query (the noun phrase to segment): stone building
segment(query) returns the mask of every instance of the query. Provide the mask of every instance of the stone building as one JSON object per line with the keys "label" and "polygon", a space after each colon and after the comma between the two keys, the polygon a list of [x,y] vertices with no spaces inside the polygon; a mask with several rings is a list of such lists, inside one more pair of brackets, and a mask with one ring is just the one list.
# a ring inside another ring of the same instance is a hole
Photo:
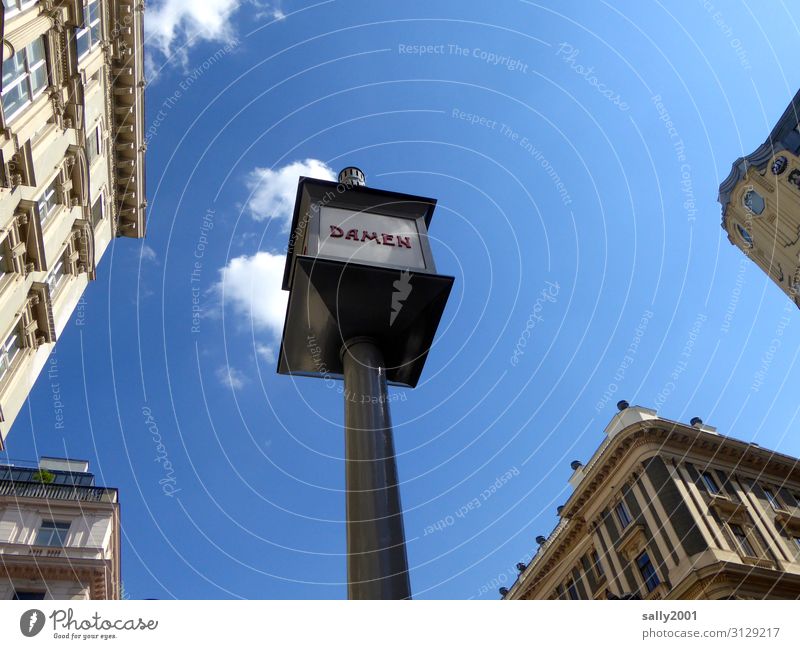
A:
{"label": "stone building", "polygon": [[799,460],[721,434],[695,417],[690,425],[659,418],[655,411],[620,402],[620,410],[606,427],[604,440],[586,464],[572,462],[572,494],[559,511],[559,523],[549,535],[536,538],[538,549],[530,563],[517,565],[520,573],[515,584],[500,591],[506,599],[795,599],[800,597],[800,466]]}
{"label": "stone building", "polygon": [[88,462],[54,458],[42,458],[36,468],[0,464],[0,599],[119,599],[121,590],[120,573],[120,525],[117,489],[95,486],[94,476],[88,471]]}
{"label": "stone building", "polygon": [[736,160],[729,175],[719,187],[719,200],[722,206],[722,226],[728,236],[728,240],[759,266],[781,290],[800,307],[800,133],[797,128],[800,121],[800,92],[797,93],[765,141],[751,154]]}
{"label": "stone building", "polygon": [[89,281],[95,278],[97,265],[113,237],[141,237],[145,235],[144,130],[144,92],[142,4],[137,0],[3,0],[0,22],[3,51],[0,122],[0,447]]}

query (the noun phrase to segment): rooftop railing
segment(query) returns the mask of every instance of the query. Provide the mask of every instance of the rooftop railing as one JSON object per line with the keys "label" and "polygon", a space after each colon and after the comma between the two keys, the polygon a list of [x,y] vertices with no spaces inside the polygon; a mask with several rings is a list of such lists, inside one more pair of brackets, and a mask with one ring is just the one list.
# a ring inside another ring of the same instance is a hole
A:
{"label": "rooftop railing", "polygon": [[0,497],[4,496],[20,498],[34,498],[48,500],[94,502],[102,502],[113,503],[117,502],[117,489],[111,488],[88,486],[58,485],[36,482],[0,480]]}

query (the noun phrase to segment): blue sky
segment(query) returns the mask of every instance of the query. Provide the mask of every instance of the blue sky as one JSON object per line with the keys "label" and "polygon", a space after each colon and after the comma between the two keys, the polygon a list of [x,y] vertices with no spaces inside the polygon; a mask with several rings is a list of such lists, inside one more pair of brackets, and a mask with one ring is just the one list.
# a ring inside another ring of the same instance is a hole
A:
{"label": "blue sky", "polygon": [[[783,294],[725,238],[715,197],[734,160],[759,146],[800,85],[795,53],[800,11],[782,4],[687,2],[456,2],[248,4],[167,0],[148,8],[148,232],[146,241],[119,240],[110,248],[54,356],[57,378],[43,374],[8,439],[9,459],[63,454],[90,459],[100,481],[122,492],[124,588],[132,598],[342,598],[346,596],[342,395],[323,381],[276,375],[274,354],[285,297],[279,290],[288,203],[301,170],[324,176],[352,163],[364,169],[370,186],[436,197],[440,201],[430,229],[438,270],[457,280],[419,387],[394,391],[393,414],[413,591],[417,598],[492,598],[556,523],[556,507],[568,498],[569,461],[591,456],[620,397],[682,422],[697,415],[727,434],[797,456],[800,451],[795,393],[800,315]],[[60,384],[66,428],[55,428],[52,384]],[[462,516],[455,515],[499,480],[501,487]]]}

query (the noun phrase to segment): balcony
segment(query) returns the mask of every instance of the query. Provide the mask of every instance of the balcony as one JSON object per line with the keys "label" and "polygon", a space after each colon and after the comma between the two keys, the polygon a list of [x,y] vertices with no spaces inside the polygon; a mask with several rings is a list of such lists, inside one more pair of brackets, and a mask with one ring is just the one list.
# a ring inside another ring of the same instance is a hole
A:
{"label": "balcony", "polygon": [[31,498],[46,500],[117,503],[117,490],[112,488],[85,486],[45,484],[37,482],[26,482],[7,480],[0,480],[0,497]]}
{"label": "balcony", "polygon": [[781,509],[776,511],[775,520],[782,532],[794,535],[800,534],[800,507],[795,506],[788,509]]}
{"label": "balcony", "polygon": [[106,559],[104,548],[92,547],[50,546],[42,546],[16,543],[0,542],[0,555],[5,556],[35,557],[39,559],[63,559],[72,561],[85,560],[101,560]]}

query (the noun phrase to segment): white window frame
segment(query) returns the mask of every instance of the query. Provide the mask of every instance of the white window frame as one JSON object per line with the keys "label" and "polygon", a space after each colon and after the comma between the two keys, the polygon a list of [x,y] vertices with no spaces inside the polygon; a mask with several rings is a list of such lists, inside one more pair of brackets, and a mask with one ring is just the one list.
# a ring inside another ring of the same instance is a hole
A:
{"label": "white window frame", "polygon": [[10,241],[8,234],[0,239],[0,280],[5,275],[14,272]]}
{"label": "white window frame", "polygon": [[[78,60],[79,62],[92,52],[102,40],[102,28],[101,23],[102,7],[99,0],[90,0],[84,2],[84,17],[85,27],[76,30],[75,35],[76,49],[79,38],[86,34],[89,36],[89,48],[83,53],[78,52]],[[93,22],[89,22],[89,7],[92,3],[97,5],[97,17]],[[91,31],[94,26],[100,26],[100,36],[97,41],[92,42]]]}
{"label": "white window frame", "polygon": [[706,470],[701,473],[701,478],[703,482],[705,488],[708,493],[713,496],[716,495],[720,495],[722,491],[716,477],[712,474],[710,470]]}
{"label": "white window frame", "polygon": [[[106,217],[105,210],[105,188],[100,190],[94,202],[91,204],[90,209],[92,221],[92,226],[95,227],[100,223],[104,221]],[[100,219],[95,223],[94,206],[99,202],[100,204]]]}
{"label": "white window frame", "polygon": [[51,299],[55,299],[55,297],[59,292],[64,283],[67,274],[64,262],[63,256],[58,258],[57,262],[49,272],[45,281],[49,288]]}
{"label": "white window frame", "polygon": [[[36,201],[39,214],[40,226],[43,232],[48,223],[52,221],[53,215],[57,213],[60,206],[58,199],[58,190],[57,186],[60,174],[56,174],[45,187],[43,191],[37,196]],[[46,205],[53,205],[48,209],[46,214],[42,212],[41,206],[43,199]]]}
{"label": "white window frame", "polygon": [[[88,163],[91,168],[95,161],[102,157],[103,151],[102,124],[102,120],[98,120],[94,127],[87,133],[86,142],[86,147]],[[88,144],[91,138],[94,140],[96,154],[92,157],[89,155],[90,151]]]}
{"label": "white window frame", "polygon": [[765,486],[761,488],[764,493],[768,503],[772,509],[777,511],[782,509],[782,505],[778,499],[776,491],[771,487]]}
{"label": "white window frame", "polygon": [[[20,335],[20,331],[21,318],[15,322],[15,323],[10,333],[6,338],[0,347],[0,382],[3,382],[13,371],[15,362],[23,350],[22,339]],[[9,350],[13,345],[16,340],[17,342],[16,350],[9,358]]]}
{"label": "white window frame", "polygon": [[[36,537],[34,540],[34,545],[39,545],[49,547],[67,547],[71,525],[70,521],[61,521],[50,519],[43,519],[37,531]],[[49,531],[50,533],[46,543],[40,543],[40,538],[45,531]],[[45,524],[53,525],[45,530]],[[59,542],[53,543],[54,539]]]}
{"label": "white window frame", "polygon": [[3,4],[5,5],[6,9],[5,19],[7,19],[17,14],[22,12],[36,4],[38,0],[4,0]]}
{"label": "white window frame", "polygon": [[[49,84],[49,76],[47,73],[47,49],[44,36],[40,36],[28,45],[20,52],[24,53],[23,68],[23,72],[3,88],[3,97],[11,90],[24,83],[27,89],[27,100],[12,113],[5,116],[5,122],[10,122],[25,111],[36,99],[44,93]],[[34,92],[32,86],[31,81],[33,74],[42,67],[45,67],[47,82],[41,88]],[[43,58],[36,61],[32,66],[28,54],[29,49],[36,40],[40,40],[42,44]]]}
{"label": "white window frame", "polygon": [[615,504],[614,509],[617,520],[622,530],[626,530],[633,521],[629,509],[624,501],[620,500]]}

